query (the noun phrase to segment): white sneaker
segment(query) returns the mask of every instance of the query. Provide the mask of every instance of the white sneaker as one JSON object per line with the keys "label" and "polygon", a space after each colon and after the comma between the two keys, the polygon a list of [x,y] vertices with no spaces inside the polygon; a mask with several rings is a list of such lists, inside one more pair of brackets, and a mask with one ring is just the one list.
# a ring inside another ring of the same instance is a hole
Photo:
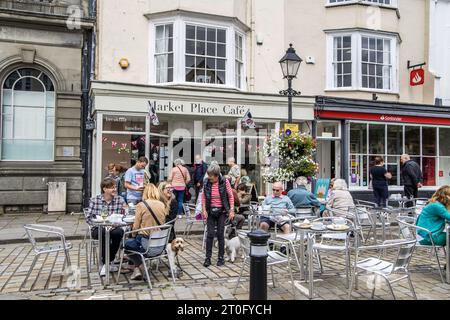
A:
{"label": "white sneaker", "polygon": [[142,274],[139,268],[137,267],[136,267],[133,272],[133,273],[130,278],[132,280],[142,280],[143,278]]}
{"label": "white sneaker", "polygon": [[100,272],[100,276],[105,276],[106,274],[106,267],[107,266],[103,265],[101,271]]}

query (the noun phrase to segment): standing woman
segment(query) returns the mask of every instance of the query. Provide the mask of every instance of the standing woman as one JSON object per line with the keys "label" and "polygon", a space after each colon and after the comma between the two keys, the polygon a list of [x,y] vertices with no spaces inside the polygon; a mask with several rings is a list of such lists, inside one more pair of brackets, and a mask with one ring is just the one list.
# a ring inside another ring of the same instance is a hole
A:
{"label": "standing woman", "polygon": [[[173,188],[171,184],[165,181],[164,181],[159,184],[158,189],[163,196],[167,199],[169,208],[168,214],[166,217],[166,223],[173,220],[177,218],[178,208],[178,204],[176,199],[173,193]],[[169,238],[169,242],[176,238],[175,232],[174,228],[175,224],[174,222],[172,227],[171,234]]]}
{"label": "standing woman", "polygon": [[387,171],[384,165],[384,161],[382,157],[377,156],[375,159],[375,165],[370,170],[370,177],[372,184],[373,192],[375,197],[375,201],[378,207],[386,207],[387,203],[388,193],[388,179],[392,179],[392,174]]}
{"label": "standing woman", "polygon": [[183,215],[183,206],[184,198],[187,186],[190,181],[190,175],[187,169],[184,165],[184,161],[179,158],[174,161],[174,167],[171,172],[169,176],[168,181],[173,187],[173,191],[177,200],[178,206],[178,215]]}
{"label": "standing woman", "polygon": [[208,177],[204,184],[202,199],[202,210],[203,218],[207,220],[206,258],[204,264],[205,268],[211,266],[212,247],[217,227],[218,251],[218,255],[217,266],[221,266],[225,264],[224,255],[225,244],[224,237],[224,232],[225,222],[228,216],[230,222],[234,217],[234,201],[233,194],[230,182],[221,175],[219,165],[211,165],[206,172]]}

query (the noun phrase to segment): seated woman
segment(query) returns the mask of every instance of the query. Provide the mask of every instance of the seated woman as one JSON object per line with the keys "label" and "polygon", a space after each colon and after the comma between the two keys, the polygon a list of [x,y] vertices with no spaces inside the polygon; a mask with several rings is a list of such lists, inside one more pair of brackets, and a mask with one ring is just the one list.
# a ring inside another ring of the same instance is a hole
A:
{"label": "seated woman", "polygon": [[[416,222],[417,226],[427,229],[431,232],[432,239],[435,245],[442,246],[446,244],[445,221],[450,219],[450,215],[449,211],[450,207],[450,186],[444,185],[435,192],[431,198],[428,205],[423,208],[421,213],[418,217]],[[417,233],[423,240],[418,239],[421,245],[431,245],[431,240],[428,233],[422,230],[418,230]]]}
{"label": "seated woman", "polygon": [[[132,230],[136,230],[165,224],[167,214],[168,216],[169,205],[166,197],[161,194],[154,184],[148,184],[143,191],[143,202],[139,203],[136,207],[135,219]],[[147,231],[139,231],[135,238],[130,239],[125,242],[125,250],[130,250],[144,253],[146,250],[150,233]],[[134,271],[131,277],[132,280],[141,280],[145,272],[143,268],[141,257],[137,255],[129,255],[128,258],[134,263]]]}
{"label": "seated woman", "polygon": [[[349,208],[355,208],[354,202],[352,196],[348,190],[345,180],[341,179],[336,179],[333,184],[329,200],[327,201],[326,208],[323,214],[324,217],[330,216],[326,209],[333,209],[337,210],[336,215],[339,216],[347,216],[343,213],[349,210]],[[339,211],[343,211],[340,215]]]}
{"label": "seated woman", "polygon": [[244,217],[248,216],[250,212],[251,194],[247,192],[247,187],[245,183],[240,183],[237,188],[237,193],[239,200],[240,204],[238,213],[243,215]]}
{"label": "seated woman", "polygon": [[[166,217],[166,223],[170,221],[173,221],[176,217],[177,219],[178,207],[178,203],[173,193],[173,188],[171,184],[169,182],[163,181],[158,185],[158,189],[159,191],[167,200],[169,207],[168,215]],[[174,222],[173,225],[169,239],[169,242],[176,238],[174,227]]]}

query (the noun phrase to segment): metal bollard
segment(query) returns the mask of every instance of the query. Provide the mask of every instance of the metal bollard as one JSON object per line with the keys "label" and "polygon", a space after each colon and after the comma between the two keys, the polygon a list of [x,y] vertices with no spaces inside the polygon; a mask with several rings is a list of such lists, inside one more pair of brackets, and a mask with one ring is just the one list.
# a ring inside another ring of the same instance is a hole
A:
{"label": "metal bollard", "polygon": [[267,300],[267,242],[270,237],[270,234],[262,230],[256,230],[249,233],[248,236],[250,240],[250,293],[249,300]]}

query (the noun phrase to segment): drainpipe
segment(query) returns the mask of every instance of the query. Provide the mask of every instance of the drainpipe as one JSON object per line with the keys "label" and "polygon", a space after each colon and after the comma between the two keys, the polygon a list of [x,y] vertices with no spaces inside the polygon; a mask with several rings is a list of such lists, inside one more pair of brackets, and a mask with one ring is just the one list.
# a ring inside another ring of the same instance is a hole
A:
{"label": "drainpipe", "polygon": [[[83,95],[82,99],[83,103],[82,110],[82,149],[81,149],[84,172],[83,179],[83,207],[87,207],[91,196],[92,164],[92,141],[93,129],[87,127],[87,123],[92,122],[91,118],[92,102],[89,96],[89,93],[91,82],[94,78],[95,54],[96,39],[95,26],[94,24],[94,29],[85,31],[85,45],[83,49],[82,69],[83,73],[82,78],[82,91]],[[96,0],[91,0],[89,8],[89,18],[96,18]]]}

